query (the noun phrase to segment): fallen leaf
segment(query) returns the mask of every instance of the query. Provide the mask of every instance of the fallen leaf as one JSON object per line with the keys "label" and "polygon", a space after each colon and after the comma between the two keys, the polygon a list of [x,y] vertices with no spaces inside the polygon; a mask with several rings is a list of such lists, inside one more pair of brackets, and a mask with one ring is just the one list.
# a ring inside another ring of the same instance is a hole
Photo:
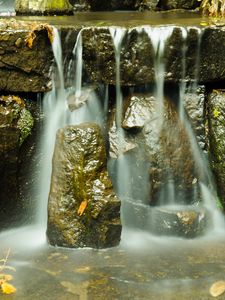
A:
{"label": "fallen leaf", "polygon": [[80,273],[85,273],[90,271],[92,269],[88,266],[86,266],[84,267],[77,268],[76,267],[75,272]]}
{"label": "fallen leaf", "polygon": [[16,288],[12,285],[6,282],[5,282],[1,284],[1,288],[3,293],[6,294],[12,294],[16,292]]}
{"label": "fallen leaf", "polygon": [[87,206],[88,202],[86,199],[82,201],[79,207],[77,212],[80,217],[84,212]]}
{"label": "fallen leaf", "polygon": [[210,288],[210,292],[211,296],[216,297],[220,296],[221,295],[225,292],[225,281],[218,281],[213,284],[212,285]]}
{"label": "fallen leaf", "polygon": [[13,279],[13,276],[9,274],[6,274],[0,273],[0,282],[1,280],[8,281],[9,281]]}

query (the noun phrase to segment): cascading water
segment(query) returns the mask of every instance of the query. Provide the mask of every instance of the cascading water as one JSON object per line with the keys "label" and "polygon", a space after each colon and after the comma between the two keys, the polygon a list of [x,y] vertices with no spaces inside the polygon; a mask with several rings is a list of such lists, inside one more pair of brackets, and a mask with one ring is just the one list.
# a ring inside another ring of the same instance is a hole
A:
{"label": "cascading water", "polygon": [[[163,211],[162,215],[171,214],[171,212],[182,219],[195,214],[199,214],[198,219],[200,223],[204,217],[205,209],[210,216],[206,226],[211,233],[225,228],[223,218],[216,206],[216,194],[210,172],[208,163],[202,150],[200,149],[191,125],[185,113],[185,103],[186,93],[190,91],[185,79],[186,71],[186,55],[187,47],[186,42],[189,31],[191,30],[195,31],[198,37],[198,41],[196,57],[196,63],[193,82],[191,85],[191,91],[197,98],[197,82],[199,58],[201,36],[202,32],[199,28],[178,28],[181,32],[183,43],[181,50],[182,57],[181,68],[181,82],[179,86],[177,110],[179,114],[175,113],[178,124],[171,123],[166,120],[167,108],[167,101],[165,102],[164,82],[165,70],[165,59],[164,54],[165,45],[168,41],[173,33],[175,26],[165,27],[146,27],[137,29],[138,32],[144,31],[148,36],[150,41],[153,46],[155,58],[154,62],[155,76],[155,91],[153,94],[156,100],[156,115],[157,121],[155,126],[157,134],[157,142],[161,142],[163,131],[168,131],[167,135],[173,135],[173,143],[176,148],[183,147],[189,148],[188,153],[189,159],[193,161],[192,169],[196,174],[197,178],[193,177],[189,192],[185,191],[178,191],[177,183],[172,171],[165,169],[164,185],[158,196],[159,209]],[[156,222],[163,222],[165,227],[171,227],[171,223],[158,217],[158,208],[152,208],[146,204],[145,196],[140,195],[139,199],[132,199],[132,192],[129,185],[130,175],[134,169],[135,162],[135,158],[128,160],[129,154],[126,153],[117,158],[117,191],[122,200],[126,205],[122,204],[122,213],[123,225],[134,227],[136,222],[143,222],[143,220],[135,220],[135,214],[129,215],[129,208],[134,205],[134,210],[139,210],[139,213],[145,211],[143,218],[146,218],[144,228],[151,231],[151,227],[158,226]],[[113,29],[111,31],[111,35],[113,39],[116,55],[116,82],[117,100],[119,94],[120,106],[117,105],[116,119],[119,120],[118,127],[122,122],[122,109],[120,89],[118,82],[120,67],[118,63],[119,59],[118,46],[121,42],[117,39],[121,32],[121,28]],[[179,167],[185,171],[187,162],[187,158],[180,157]],[[146,174],[147,164],[145,169],[143,169],[140,177],[143,178],[142,184],[147,185],[148,180]],[[182,147],[179,140],[185,135],[186,141]],[[122,133],[120,143],[124,142],[124,131],[119,126]],[[164,153],[162,159],[168,160],[170,153]],[[176,235],[176,230],[173,229],[168,231]],[[166,143],[170,143],[171,136]],[[180,128],[174,130],[174,126]],[[187,201],[185,205],[179,205]],[[139,157],[143,154],[138,150],[140,154]],[[166,128],[167,124],[171,124]],[[162,236],[165,233],[161,232]]]}
{"label": "cascading water", "polygon": [[[65,88],[61,44],[59,32],[54,27],[54,36],[53,49],[56,65],[52,91],[46,95],[43,101],[43,113],[45,117],[44,132],[41,143],[41,150],[43,154],[40,181],[39,200],[37,209],[38,213],[35,224],[35,241],[40,237],[40,242],[44,243],[47,218],[47,203],[51,173],[51,162],[54,146],[56,130],[66,125],[77,124],[87,121],[94,121],[101,126],[107,118],[103,113],[108,114],[108,87],[105,88],[105,94],[104,105],[100,105],[95,93],[88,87],[82,86],[82,33],[84,29],[78,33],[71,61],[68,68],[67,75],[73,83],[69,88]],[[140,221],[145,223],[144,229],[150,231],[153,224],[157,218],[154,213],[155,209],[149,205],[149,163],[143,159],[145,154],[141,145],[136,145],[135,155],[130,151],[126,152],[130,145],[126,140],[126,133],[122,126],[123,120],[123,96],[120,84],[120,54],[125,35],[130,33],[133,29],[127,30],[123,28],[112,27],[110,31],[114,45],[115,51],[116,70],[115,74],[116,82],[116,109],[114,127],[117,136],[118,152],[118,158],[108,167],[116,169],[116,180],[117,192],[122,201],[122,221],[124,228],[139,226]],[[200,197],[204,200],[202,205],[211,215],[214,230],[221,227],[222,218],[216,207],[215,202],[216,195],[206,159],[199,147],[190,124],[186,116],[184,103],[187,89],[185,78],[186,67],[185,63],[186,51],[186,41],[189,29],[181,29],[184,44],[181,49],[182,55],[182,79],[179,89],[178,120],[185,129],[192,152],[191,156],[200,171],[200,179],[196,179],[198,186],[196,190],[195,178],[193,182],[194,187],[191,197],[196,198]],[[156,108],[152,118],[147,117],[148,126],[155,128],[156,136],[155,142],[159,141],[165,118],[165,104],[164,81],[165,67],[164,48],[173,33],[174,27],[169,28],[163,27],[142,27],[135,29],[139,32],[144,31],[153,46],[155,59],[154,64],[156,82],[153,95]],[[180,207],[177,203],[177,193],[175,181],[169,172],[164,179],[167,183],[159,194],[159,207],[171,205],[169,209],[180,211]],[[142,215],[140,219],[135,220],[134,215],[130,210],[131,206]],[[125,229],[122,237],[123,241],[130,238]],[[198,63],[198,56],[197,54],[196,67]],[[199,210],[198,204],[194,209]],[[143,130],[148,131],[149,127]]]}

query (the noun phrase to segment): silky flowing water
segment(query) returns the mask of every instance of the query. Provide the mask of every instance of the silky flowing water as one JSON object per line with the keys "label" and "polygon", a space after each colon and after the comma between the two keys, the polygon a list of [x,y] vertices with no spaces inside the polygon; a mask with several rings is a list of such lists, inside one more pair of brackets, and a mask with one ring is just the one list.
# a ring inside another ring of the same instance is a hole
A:
{"label": "silky flowing water", "polygon": [[[105,96],[104,105],[100,104],[99,100],[93,89],[82,85],[82,30],[78,35],[73,53],[74,57],[70,62],[68,71],[74,83],[72,88],[66,89],[64,85],[62,57],[59,32],[54,29],[54,37],[53,49],[56,63],[55,78],[52,92],[45,95],[43,111],[45,116],[44,131],[40,143],[43,154],[40,174],[39,199],[37,207],[37,216],[33,225],[0,233],[0,251],[3,259],[10,248],[10,254],[7,264],[17,270],[8,272],[14,275],[13,283],[18,290],[14,296],[1,295],[1,299],[54,299],[58,300],[75,299],[87,300],[98,299],[116,300],[133,299],[139,300],[164,299],[176,300],[181,299],[211,299],[209,292],[210,285],[218,280],[225,280],[225,240],[223,219],[216,207],[214,190],[210,172],[205,167],[207,163],[193,136],[192,131],[188,129],[188,135],[192,142],[193,157],[203,169],[204,176],[200,185],[204,204],[212,213],[212,219],[215,220],[212,231],[200,238],[188,240],[176,237],[159,237],[148,232],[128,225],[132,222],[123,210],[122,217],[123,229],[121,242],[119,246],[111,249],[100,250],[90,249],[79,249],[73,250],[52,247],[48,245],[45,236],[47,217],[47,203],[51,172],[51,160],[54,147],[55,134],[57,129],[68,124],[77,124],[88,121],[97,122],[103,129],[103,121],[107,118],[104,114],[108,106],[108,86],[104,92]],[[169,29],[162,27],[138,29],[147,31],[149,37],[153,42],[156,56],[155,69],[157,80],[155,94],[161,101],[158,108],[158,113],[163,118],[163,103],[164,80],[162,76],[164,67],[162,63],[164,44],[171,33]],[[111,32],[115,48],[117,67],[115,71],[117,108],[115,128],[118,134],[118,141],[124,143],[123,130],[120,125],[122,111],[121,104],[122,96],[119,75],[120,50],[125,33],[123,29],[113,27]],[[128,176],[135,168],[130,162],[122,153],[116,161],[117,167],[116,184],[123,208],[123,199],[130,198]],[[146,195],[147,175],[144,168],[140,171],[143,187],[143,194],[138,205],[146,207]],[[78,107],[71,112],[65,99],[72,99]],[[171,197],[175,198],[173,184],[168,187]],[[184,96],[185,87],[181,85],[180,92],[180,100]],[[187,128],[188,124],[181,109],[181,118]],[[163,40],[159,38],[158,32],[166,30]],[[183,62],[183,72],[185,75],[185,62]],[[185,61],[185,47],[182,53]],[[187,36],[183,33],[184,42]],[[129,205],[136,205],[133,201]]]}

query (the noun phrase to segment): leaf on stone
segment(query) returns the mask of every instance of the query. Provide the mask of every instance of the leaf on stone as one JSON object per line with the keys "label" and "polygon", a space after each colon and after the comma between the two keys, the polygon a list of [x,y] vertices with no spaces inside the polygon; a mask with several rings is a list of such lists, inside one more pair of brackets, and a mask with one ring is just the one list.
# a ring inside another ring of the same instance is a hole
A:
{"label": "leaf on stone", "polygon": [[220,296],[221,295],[225,292],[225,281],[218,281],[214,283],[213,283],[211,287],[210,288],[210,292],[211,296],[216,297]]}
{"label": "leaf on stone", "polygon": [[35,40],[36,36],[35,32],[33,31],[31,32],[30,32],[25,41],[25,45],[26,44],[28,48],[32,49],[34,40]]}
{"label": "leaf on stone", "polygon": [[2,292],[5,294],[12,294],[16,292],[16,289],[13,285],[6,282],[3,282],[1,285]]}
{"label": "leaf on stone", "polygon": [[82,201],[79,207],[77,212],[79,216],[83,215],[84,212],[87,206],[88,202],[86,199]]}

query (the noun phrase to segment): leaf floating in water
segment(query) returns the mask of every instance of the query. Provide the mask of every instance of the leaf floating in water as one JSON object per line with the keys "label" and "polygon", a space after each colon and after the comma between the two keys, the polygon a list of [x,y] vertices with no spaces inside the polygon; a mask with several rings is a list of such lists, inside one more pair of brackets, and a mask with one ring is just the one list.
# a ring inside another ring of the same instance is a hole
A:
{"label": "leaf floating in water", "polygon": [[212,285],[210,288],[210,292],[211,296],[216,297],[220,296],[221,295],[225,292],[225,281],[218,281],[213,284]]}
{"label": "leaf floating in water", "polygon": [[3,293],[6,294],[12,294],[16,292],[16,288],[12,285],[6,282],[5,282],[1,284],[1,288]]}
{"label": "leaf floating in water", "polygon": [[87,206],[88,202],[86,199],[82,201],[79,207],[77,212],[79,216],[83,215],[84,212]]}

